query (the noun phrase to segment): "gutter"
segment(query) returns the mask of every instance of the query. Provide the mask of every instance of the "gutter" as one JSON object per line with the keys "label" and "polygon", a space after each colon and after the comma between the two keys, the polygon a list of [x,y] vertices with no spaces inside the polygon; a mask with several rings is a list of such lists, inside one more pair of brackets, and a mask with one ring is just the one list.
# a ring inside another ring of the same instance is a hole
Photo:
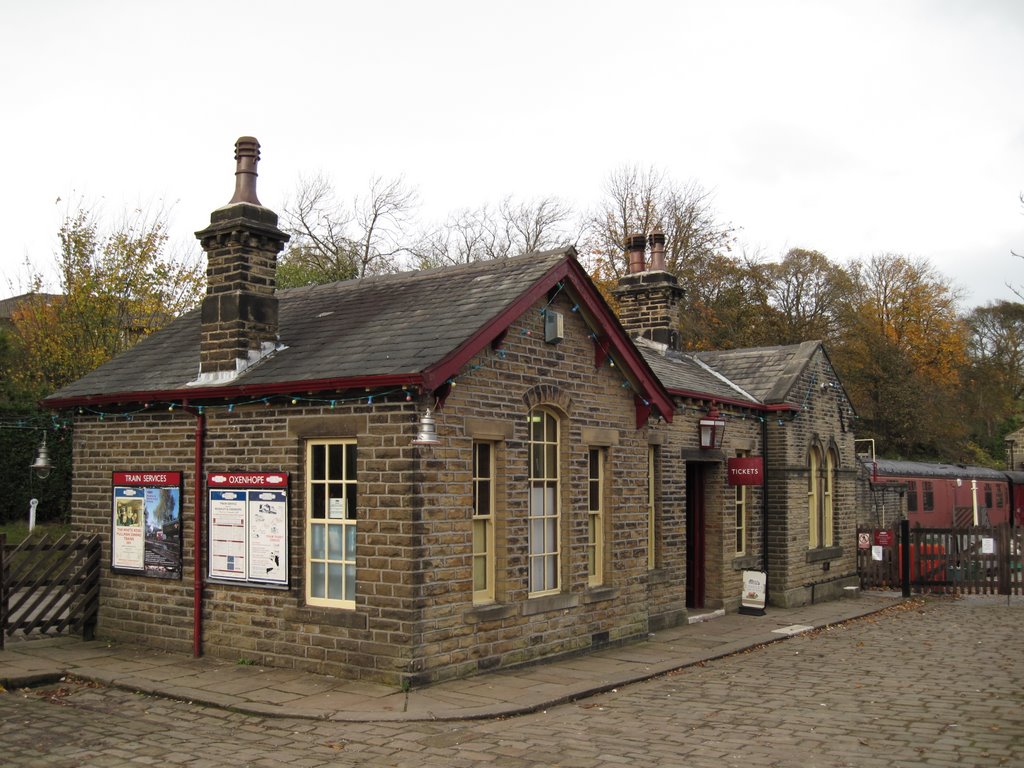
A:
{"label": "gutter", "polygon": [[227,400],[246,397],[253,398],[302,392],[320,392],[408,385],[417,386],[422,385],[424,380],[421,373],[408,374],[393,374],[343,379],[322,379],[284,382],[262,385],[245,385],[199,389],[195,387],[184,389],[121,392],[107,395],[87,395],[64,398],[47,398],[42,401],[43,406],[52,409],[70,408],[84,406],[144,403],[154,401],[194,402],[198,400]]}
{"label": "gutter", "polygon": [[194,523],[193,564],[194,573],[193,628],[193,656],[197,658],[202,655],[202,599],[203,583],[201,555],[202,549],[202,472],[204,461],[205,416],[201,409],[197,409],[194,454],[195,459],[194,472],[194,501],[193,505]]}

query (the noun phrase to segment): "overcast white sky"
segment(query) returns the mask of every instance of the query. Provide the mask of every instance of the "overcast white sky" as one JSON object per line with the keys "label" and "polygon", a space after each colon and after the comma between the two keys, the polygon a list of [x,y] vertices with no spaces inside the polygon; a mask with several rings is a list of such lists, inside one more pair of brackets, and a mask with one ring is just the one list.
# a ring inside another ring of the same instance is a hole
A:
{"label": "overcast white sky", "polygon": [[924,257],[965,292],[965,308],[1014,297],[1005,284],[1024,285],[1024,262],[1009,255],[1024,248],[1024,100],[1024,3],[1019,0],[606,1],[590,0],[303,2],[8,0],[0,16],[0,219],[5,229],[0,257],[0,297],[16,292],[26,257],[42,267],[52,264],[67,199],[84,199],[114,217],[129,206],[168,206],[176,239],[188,243],[233,192],[233,143],[239,135],[255,135],[261,143],[259,199],[277,211],[302,174],[325,171],[346,196],[362,190],[370,176],[402,174],[419,189],[424,219],[512,195],[520,199],[553,194],[581,208],[595,204],[608,172],[625,164],[655,165],[681,182],[694,179],[713,191],[720,216],[738,226],[741,244],[779,258],[790,246],[816,249],[841,262],[886,251]]}

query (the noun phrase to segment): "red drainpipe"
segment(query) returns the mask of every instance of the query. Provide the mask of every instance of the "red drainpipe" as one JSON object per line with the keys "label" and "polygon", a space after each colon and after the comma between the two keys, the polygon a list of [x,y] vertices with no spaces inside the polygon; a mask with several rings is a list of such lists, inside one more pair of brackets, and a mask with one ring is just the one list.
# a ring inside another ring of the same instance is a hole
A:
{"label": "red drainpipe", "polygon": [[203,587],[201,558],[202,520],[202,478],[205,418],[200,408],[196,410],[194,488],[194,536],[193,557],[194,579],[194,602],[193,655],[198,658],[202,655],[201,630],[202,626],[202,591]]}

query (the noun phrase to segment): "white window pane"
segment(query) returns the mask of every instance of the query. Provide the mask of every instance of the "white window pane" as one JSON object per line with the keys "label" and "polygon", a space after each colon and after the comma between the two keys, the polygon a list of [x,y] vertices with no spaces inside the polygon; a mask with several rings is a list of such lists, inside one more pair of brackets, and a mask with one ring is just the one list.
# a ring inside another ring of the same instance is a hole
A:
{"label": "white window pane", "polygon": [[543,581],[544,569],[544,562],[542,557],[531,558],[530,569],[530,591],[540,591],[544,589]]}
{"label": "white window pane", "polygon": [[356,525],[353,524],[345,526],[345,551],[343,559],[353,561],[356,555]]}
{"label": "white window pane", "polygon": [[557,584],[557,557],[552,555],[545,558],[546,564],[546,580],[545,589],[554,589]]}
{"label": "white window pane", "polygon": [[342,582],[343,565],[336,563],[328,563],[328,599],[343,599]]}
{"label": "white window pane", "polygon": [[343,553],[343,544],[342,539],[343,533],[342,526],[338,525],[330,525],[328,528],[328,560],[338,560],[342,559]]}
{"label": "white window pane", "polygon": [[553,518],[545,519],[545,552],[550,553],[556,551],[557,531],[557,520]]}
{"label": "white window pane", "polygon": [[532,519],[530,522],[530,536],[529,549],[531,554],[538,554],[544,552],[544,519]]}
{"label": "white window pane", "polygon": [[545,489],[541,486],[531,486],[530,507],[530,516],[533,517],[543,515]]}
{"label": "white window pane", "polygon": [[355,601],[356,581],[356,567],[353,563],[345,566],[345,599],[351,601]]}
{"label": "white window pane", "polygon": [[544,505],[545,514],[551,515],[555,514],[557,508],[556,505],[556,488],[552,485],[544,489],[544,495],[545,507]]}
{"label": "white window pane", "polygon": [[310,589],[312,597],[321,598],[325,598],[325,585],[326,577],[325,564],[321,562],[315,562],[310,564],[311,578]]}
{"label": "white window pane", "polygon": [[325,539],[324,530],[325,526],[321,524],[312,524],[310,531],[310,557],[321,560],[325,558]]}

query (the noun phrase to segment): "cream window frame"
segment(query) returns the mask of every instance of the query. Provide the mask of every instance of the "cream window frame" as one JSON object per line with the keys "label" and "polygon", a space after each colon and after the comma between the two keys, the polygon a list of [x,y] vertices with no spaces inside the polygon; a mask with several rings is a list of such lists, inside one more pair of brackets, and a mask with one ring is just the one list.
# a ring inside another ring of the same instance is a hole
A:
{"label": "cream window frame", "polygon": [[812,549],[820,547],[819,512],[820,493],[819,478],[821,463],[820,452],[817,447],[812,446],[808,452],[808,486],[807,490],[808,502],[808,522],[809,526],[808,537],[808,547]]}
{"label": "cream window frame", "polygon": [[[474,441],[472,462],[473,502],[472,537],[473,546],[472,567],[473,591],[473,602],[478,604],[495,602],[495,462],[496,444],[489,441]],[[486,448],[486,457],[482,456]]]}
{"label": "cream window frame", "polygon": [[601,448],[590,448],[588,452],[588,538],[587,543],[588,585],[592,587],[603,585],[605,580],[605,559],[604,555],[605,537],[605,498],[606,450]]}
{"label": "cream window frame", "polygon": [[357,447],[355,439],[311,439],[306,442],[305,461],[305,529],[304,568],[305,598],[308,605],[347,609],[355,609],[357,580],[356,565],[358,509]]}
{"label": "cream window frame", "polygon": [[[735,485],[735,509],[736,513],[735,530],[735,556],[742,556],[747,553],[748,543],[748,485]],[[741,458],[748,455],[746,451],[737,451],[737,457]]]}
{"label": "cream window frame", "polygon": [[560,593],[561,588],[561,478],[560,421],[557,415],[541,406],[530,410],[528,421],[528,550],[528,597],[536,597]]}
{"label": "cream window frame", "polygon": [[655,491],[656,485],[657,445],[649,445],[647,456],[647,570],[653,570],[657,567],[656,536],[656,495]]}

